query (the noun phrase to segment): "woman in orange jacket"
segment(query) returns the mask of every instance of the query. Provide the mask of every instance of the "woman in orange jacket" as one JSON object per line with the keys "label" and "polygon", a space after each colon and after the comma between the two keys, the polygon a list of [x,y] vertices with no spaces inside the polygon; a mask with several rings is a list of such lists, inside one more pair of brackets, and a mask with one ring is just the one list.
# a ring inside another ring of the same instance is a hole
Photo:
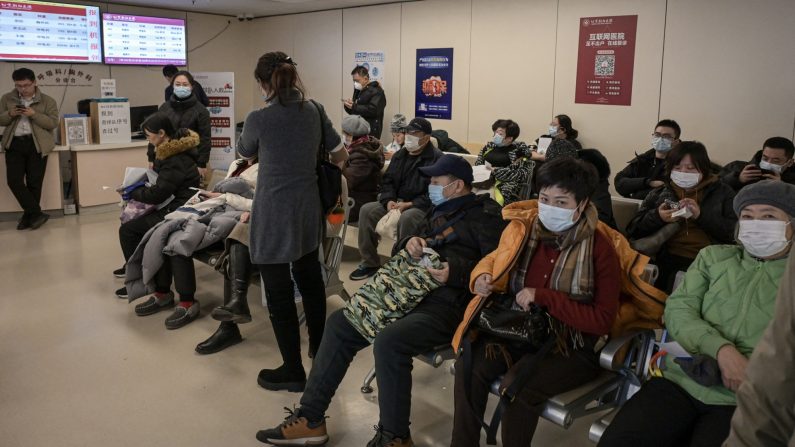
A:
{"label": "woman in orange jacket", "polygon": [[[613,241],[604,231],[598,231],[597,211],[588,199],[596,187],[598,176],[591,165],[577,159],[565,158],[548,163],[539,170],[537,181],[540,193],[536,211],[536,202],[519,202],[506,207],[503,214],[510,223],[503,233],[498,248],[481,261],[472,273],[471,288],[480,297],[472,302],[481,309],[487,301],[509,300],[514,309],[530,310],[533,305],[545,309],[554,320],[552,337],[557,337],[557,346],[545,355],[516,400],[507,406],[502,417],[502,446],[529,446],[540,414],[536,407],[552,396],[567,391],[593,379],[599,372],[597,348],[600,338],[609,334],[618,310],[622,279],[621,268]],[[471,367],[467,370],[460,358],[456,365],[454,429],[451,444],[456,447],[479,446],[481,424],[491,384],[524,356],[534,354],[527,348],[494,336],[482,336],[473,342],[468,337],[462,349],[470,349]],[[468,310],[469,319],[459,328],[458,341],[477,312]]]}

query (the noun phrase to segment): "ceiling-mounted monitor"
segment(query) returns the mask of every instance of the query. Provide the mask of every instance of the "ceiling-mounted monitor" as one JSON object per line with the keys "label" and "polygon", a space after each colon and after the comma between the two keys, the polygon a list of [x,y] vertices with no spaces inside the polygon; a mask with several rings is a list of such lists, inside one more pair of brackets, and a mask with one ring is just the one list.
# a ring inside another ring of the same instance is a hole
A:
{"label": "ceiling-mounted monitor", "polygon": [[15,61],[101,63],[101,45],[99,8],[94,6],[71,5],[58,3],[17,0],[2,0],[0,4],[0,60]]}
{"label": "ceiling-mounted monitor", "polygon": [[181,19],[141,16],[126,14],[104,13],[102,22],[104,59],[106,64],[135,65],[186,65],[186,43],[185,20]]}

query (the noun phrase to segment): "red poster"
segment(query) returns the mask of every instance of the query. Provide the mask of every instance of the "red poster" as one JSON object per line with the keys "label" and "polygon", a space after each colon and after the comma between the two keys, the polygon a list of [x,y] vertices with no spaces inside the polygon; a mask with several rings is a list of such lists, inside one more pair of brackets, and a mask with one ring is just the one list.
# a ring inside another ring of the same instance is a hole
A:
{"label": "red poster", "polygon": [[622,16],[590,17],[580,19],[580,28],[575,103],[611,105],[631,105],[637,19],[637,15]]}

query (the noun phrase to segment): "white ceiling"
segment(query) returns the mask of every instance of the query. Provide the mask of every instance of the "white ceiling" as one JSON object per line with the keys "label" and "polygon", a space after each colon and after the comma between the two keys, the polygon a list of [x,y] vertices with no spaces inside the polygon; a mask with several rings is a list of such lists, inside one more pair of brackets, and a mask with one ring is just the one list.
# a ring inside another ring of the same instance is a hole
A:
{"label": "white ceiling", "polygon": [[105,0],[109,3],[133,5],[137,6],[209,13],[233,16],[250,14],[257,17],[297,13],[371,5],[397,2],[402,0],[131,0],[109,1]]}

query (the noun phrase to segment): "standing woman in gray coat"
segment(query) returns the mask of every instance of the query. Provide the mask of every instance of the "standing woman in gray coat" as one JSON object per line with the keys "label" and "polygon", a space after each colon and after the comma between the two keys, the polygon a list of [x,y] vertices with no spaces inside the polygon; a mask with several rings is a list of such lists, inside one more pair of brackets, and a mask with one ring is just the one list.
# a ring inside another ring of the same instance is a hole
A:
{"label": "standing woman in gray coat", "polygon": [[309,355],[317,352],[323,333],[326,315],[325,288],[318,256],[324,225],[316,172],[316,162],[321,139],[325,135],[324,147],[330,153],[332,162],[341,163],[348,157],[340,138],[322,108],[307,100],[293,60],[283,52],[271,52],[260,57],[255,70],[255,77],[262,90],[266,104],[264,108],[250,113],[246,119],[238,147],[240,155],[247,158],[258,155],[260,168],[251,215],[250,248],[252,263],[256,265],[264,281],[270,318],[284,364],[275,369],[263,369],[258,376],[259,385],[270,390],[304,391],[306,376],[302,363],[298,316],[294,298],[294,289],[291,271],[302,297],[309,336]]}

